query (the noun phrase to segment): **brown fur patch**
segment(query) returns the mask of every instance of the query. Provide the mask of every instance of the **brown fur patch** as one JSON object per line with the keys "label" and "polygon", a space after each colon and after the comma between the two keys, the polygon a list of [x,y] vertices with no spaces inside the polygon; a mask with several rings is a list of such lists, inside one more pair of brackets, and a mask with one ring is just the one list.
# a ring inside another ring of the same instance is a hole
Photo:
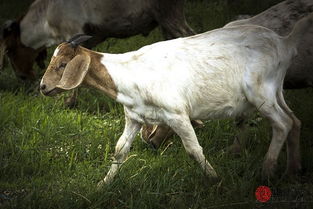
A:
{"label": "brown fur patch", "polygon": [[111,77],[106,68],[101,62],[103,55],[99,53],[92,51],[82,47],[79,47],[79,49],[77,49],[82,51],[77,53],[84,53],[91,58],[91,62],[89,68],[88,74],[86,76],[84,83],[85,84],[92,87],[96,88],[105,93],[109,96],[114,99],[116,99],[117,95],[117,89],[115,84]]}
{"label": "brown fur patch", "polygon": [[[61,43],[58,47],[59,50],[57,56],[63,56],[67,57],[71,59],[78,53],[76,52],[75,54],[75,48],[71,47],[69,43],[63,42],[65,43]],[[78,47],[77,50],[79,50]]]}

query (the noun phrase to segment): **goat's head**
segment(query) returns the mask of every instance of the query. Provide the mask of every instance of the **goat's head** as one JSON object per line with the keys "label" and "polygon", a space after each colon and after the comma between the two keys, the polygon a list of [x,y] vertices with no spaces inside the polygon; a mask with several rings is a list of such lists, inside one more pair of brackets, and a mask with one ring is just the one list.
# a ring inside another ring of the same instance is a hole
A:
{"label": "goat's head", "polygon": [[[10,20],[6,22],[2,26],[0,30],[0,65],[2,68],[3,58],[6,53],[17,77],[24,79],[34,80],[35,76],[33,69],[33,65],[35,61],[38,56],[39,52],[41,52],[42,48],[36,50],[32,48],[26,46],[21,42],[20,35],[20,26],[19,21],[12,21]],[[37,59],[38,63],[40,61]]]}
{"label": "goat's head", "polygon": [[41,93],[47,96],[52,96],[66,90],[70,90],[75,88],[79,86],[83,81],[88,71],[91,58],[87,53],[83,51],[79,44],[84,41],[90,38],[90,36],[82,35],[77,35],[67,42],[61,44],[56,48],[52,57],[49,65],[41,81],[40,86]]}

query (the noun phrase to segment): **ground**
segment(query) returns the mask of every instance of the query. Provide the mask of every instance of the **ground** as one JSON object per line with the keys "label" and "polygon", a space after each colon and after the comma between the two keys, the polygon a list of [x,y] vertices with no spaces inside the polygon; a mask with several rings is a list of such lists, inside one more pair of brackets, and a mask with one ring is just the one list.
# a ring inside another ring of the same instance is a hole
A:
{"label": "ground", "polygon": [[[286,152],[285,147],[280,156],[277,172],[278,177],[270,182],[263,182],[260,175],[263,159],[270,141],[271,132],[268,122],[257,115],[253,116],[250,121],[247,149],[238,156],[230,155],[226,149],[231,143],[236,133],[232,120],[206,121],[205,126],[196,131],[205,154],[216,170],[221,179],[216,185],[207,180],[197,164],[192,161],[185,152],[178,137],[174,137],[157,151],[150,148],[138,138],[134,143],[127,161],[122,167],[119,174],[112,184],[100,190],[96,190],[96,183],[108,172],[115,144],[123,129],[124,121],[122,107],[94,90],[82,89],[77,108],[69,109],[64,106],[64,95],[53,98],[44,97],[38,93],[38,83],[25,83],[16,79],[9,64],[0,74],[0,208],[67,208],[183,208],[313,208],[313,202],[313,141],[312,137],[313,125],[313,90],[309,89],[284,91],[287,102],[301,120],[303,125],[301,135],[301,155],[303,168],[302,173],[292,178],[283,175],[286,164]],[[228,1],[224,0],[188,0],[186,4],[186,17],[191,26],[199,33],[222,26],[238,14],[255,14],[278,2],[274,0],[261,1],[245,0]],[[123,40],[111,39],[98,46],[95,50],[114,53],[134,50],[140,47],[164,39],[157,28],[148,37],[138,36]],[[11,0],[0,2],[0,21],[15,17],[23,13],[30,1]],[[272,191],[272,197],[266,204],[256,201],[255,190],[265,183]],[[44,72],[37,69],[38,80]],[[50,57],[54,47],[49,49]]]}

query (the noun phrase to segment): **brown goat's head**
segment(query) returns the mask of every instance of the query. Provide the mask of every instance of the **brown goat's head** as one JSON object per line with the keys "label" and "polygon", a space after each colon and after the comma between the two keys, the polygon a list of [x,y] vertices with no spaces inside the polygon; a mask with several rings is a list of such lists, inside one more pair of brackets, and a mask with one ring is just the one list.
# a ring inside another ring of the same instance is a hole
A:
{"label": "brown goat's head", "polygon": [[[74,40],[64,43],[60,44],[55,50],[48,67],[41,81],[40,86],[41,93],[47,96],[52,96],[66,90],[70,90],[75,88],[79,86],[83,81],[88,71],[91,57],[78,45],[83,39],[79,39]],[[90,36],[85,36],[85,40],[88,37]]]}
{"label": "brown goat's head", "polygon": [[0,53],[0,61],[2,60],[5,53],[5,51],[10,61],[16,75],[18,77],[22,79],[27,79],[31,80],[35,79],[35,75],[33,69],[33,65],[35,61],[43,68],[43,60],[46,56],[42,56],[42,52],[43,48],[35,50],[35,49],[26,46],[21,42],[20,35],[20,30],[19,21],[7,21],[2,27],[0,31],[0,44],[1,48],[0,51],[3,53]]}

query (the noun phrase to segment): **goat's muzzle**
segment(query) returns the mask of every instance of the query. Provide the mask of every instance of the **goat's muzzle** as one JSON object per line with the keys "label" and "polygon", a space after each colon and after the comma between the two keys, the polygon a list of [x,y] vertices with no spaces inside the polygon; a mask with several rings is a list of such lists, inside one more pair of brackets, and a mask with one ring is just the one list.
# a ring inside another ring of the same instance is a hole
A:
{"label": "goat's muzzle", "polygon": [[59,88],[55,88],[48,90],[45,84],[40,84],[40,92],[45,96],[54,96],[61,92],[63,91]]}
{"label": "goat's muzzle", "polygon": [[44,84],[40,84],[40,90],[43,91],[46,89],[46,85]]}
{"label": "goat's muzzle", "polygon": [[55,89],[51,89],[53,90],[47,91],[41,90],[41,93],[45,96],[53,96],[57,94],[55,91]]}

